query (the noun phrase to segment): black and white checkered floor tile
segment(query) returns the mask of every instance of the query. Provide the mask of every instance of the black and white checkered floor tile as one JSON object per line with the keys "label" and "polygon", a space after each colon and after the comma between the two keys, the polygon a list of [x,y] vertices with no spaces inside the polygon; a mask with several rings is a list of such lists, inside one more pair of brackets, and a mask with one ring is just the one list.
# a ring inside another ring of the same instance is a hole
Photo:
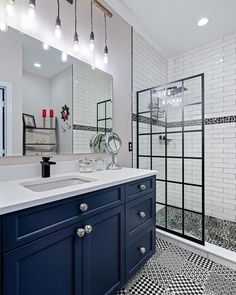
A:
{"label": "black and white checkered floor tile", "polygon": [[162,240],[157,240],[156,245],[156,253],[137,274],[129,281],[127,285],[118,292],[117,295],[198,295],[236,295],[236,271],[234,271],[221,265],[215,263],[205,258],[195,254]]}

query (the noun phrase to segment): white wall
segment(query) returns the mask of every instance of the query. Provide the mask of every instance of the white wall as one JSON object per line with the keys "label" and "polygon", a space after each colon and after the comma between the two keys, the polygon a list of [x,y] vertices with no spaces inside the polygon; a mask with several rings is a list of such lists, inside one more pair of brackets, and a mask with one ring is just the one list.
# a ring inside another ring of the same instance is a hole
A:
{"label": "white wall", "polygon": [[31,114],[35,116],[36,124],[38,127],[43,125],[41,112],[43,108],[49,110],[50,106],[50,80],[28,72],[23,71],[23,76],[23,112],[29,114]]}
{"label": "white wall", "polygon": [[[128,147],[128,141],[132,141],[131,132],[131,102],[130,104],[131,91],[131,28],[121,17],[114,13],[114,17],[108,20],[108,35],[109,57],[109,63],[106,67],[102,61],[104,46],[104,22],[103,15],[95,7],[94,12],[94,27],[96,42],[96,66],[104,70],[113,75],[114,80],[113,95],[113,104],[114,108],[113,117],[113,125],[114,129],[121,137],[124,144],[120,156],[120,160],[123,165],[131,165],[131,153],[127,153]],[[37,9],[35,21],[32,23],[28,23],[26,14],[28,1],[22,0],[18,0],[16,3],[16,19],[9,20],[9,24],[15,28],[20,30],[59,49],[72,54],[72,45],[74,30],[74,11],[72,6],[66,1],[61,1],[62,37],[59,41],[54,38],[54,27],[57,11],[57,5],[56,1],[37,1]],[[89,44],[90,24],[90,2],[86,0],[81,0],[78,7],[79,15],[78,31],[80,40],[80,53],[78,56],[82,61],[91,62],[91,56],[88,49]]]}
{"label": "white wall", "polygon": [[6,38],[4,34],[0,34],[0,81],[9,83],[12,87],[12,128],[13,132],[12,137],[12,155],[22,155],[22,108],[22,47],[20,43],[12,39]]}
{"label": "white wall", "polygon": [[[51,95],[50,103],[54,110],[55,117],[57,117],[57,121],[58,123],[57,128],[58,142],[58,154],[72,154],[72,121],[73,117],[72,113],[73,111],[72,106],[72,66],[69,66],[67,69],[61,72],[52,78],[50,80],[50,97]],[[68,120],[64,122],[61,118],[61,112],[64,105],[68,105],[70,114]],[[68,123],[71,127],[70,129],[66,123]],[[67,131],[62,131],[65,129]]]}
{"label": "white wall", "polygon": [[[201,73],[205,73],[205,118],[221,118],[213,124],[208,119],[208,123],[205,127],[205,140],[206,148],[205,153],[206,161],[205,170],[206,178],[205,176],[206,188],[205,192],[206,200],[206,213],[210,215],[228,220],[236,221],[236,125],[235,121],[236,111],[236,34],[219,39],[203,47],[193,50],[172,58],[168,62],[168,77],[170,81],[189,76]],[[226,123],[230,116],[232,116],[232,123]],[[194,144],[198,144],[195,138]]]}

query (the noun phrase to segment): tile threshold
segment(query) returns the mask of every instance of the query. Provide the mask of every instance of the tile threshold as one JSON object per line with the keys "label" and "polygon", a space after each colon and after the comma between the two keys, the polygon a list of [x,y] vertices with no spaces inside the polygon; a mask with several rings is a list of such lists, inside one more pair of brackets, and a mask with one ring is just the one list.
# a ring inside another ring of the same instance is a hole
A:
{"label": "tile threshold", "polygon": [[205,242],[205,246],[197,244],[193,242],[174,235],[166,232],[159,229],[156,229],[157,234],[157,238],[159,238],[170,242],[176,245],[186,249],[211,260],[217,263],[219,263],[225,266],[233,269],[236,270],[236,252],[231,251],[212,244]]}

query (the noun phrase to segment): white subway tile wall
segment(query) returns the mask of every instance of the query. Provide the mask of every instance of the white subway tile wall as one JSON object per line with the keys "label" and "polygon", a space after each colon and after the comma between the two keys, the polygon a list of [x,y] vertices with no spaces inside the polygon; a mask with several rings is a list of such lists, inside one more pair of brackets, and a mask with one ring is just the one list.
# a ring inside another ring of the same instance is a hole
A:
{"label": "white subway tile wall", "polygon": [[[205,118],[211,118],[236,115],[236,34],[225,37],[207,45],[166,60],[144,39],[134,30],[133,57],[133,112],[136,113],[136,92],[143,89],[179,79],[203,73],[205,74]],[[236,123],[224,123],[205,125],[205,184],[206,214],[227,220],[236,221]],[[185,134],[184,154],[188,157],[201,157],[201,132]],[[196,211],[201,213],[201,187],[185,186],[185,208]],[[201,183],[201,160],[186,160],[185,165],[185,182],[196,184]],[[201,98],[200,78],[184,82],[184,86],[188,89],[184,92],[184,104],[199,102]],[[182,156],[181,135],[169,135],[169,136],[168,153],[173,156]],[[178,161],[168,160],[169,164],[167,173],[170,180],[181,180],[182,168]],[[185,106],[184,120],[196,120],[201,119],[201,105]],[[165,169],[165,163],[161,158],[153,161],[153,168],[158,170],[160,179],[164,177]],[[165,150],[158,136],[154,140],[153,153],[158,156],[162,156]],[[175,188],[174,193],[168,195],[168,202],[174,205],[179,205],[179,195],[181,188]],[[181,112],[176,108],[169,111],[170,123],[181,121]],[[147,136],[143,136],[139,148],[148,154],[150,149],[150,140]],[[133,165],[136,166],[136,122],[133,122],[133,140],[134,144]],[[164,200],[165,185],[158,181],[157,192],[159,200]],[[151,161],[147,158],[140,158],[140,167],[149,169]],[[148,93],[143,93],[141,110],[147,110]],[[185,130],[192,130],[201,129],[201,124],[192,126],[184,126]],[[150,127],[142,122],[140,132],[149,132]],[[154,132],[162,132],[164,128],[160,126],[153,126]],[[180,131],[182,127],[172,126],[167,128],[172,131]],[[168,63],[168,72],[166,67]]]}
{"label": "white subway tile wall", "polygon": [[[112,76],[106,73],[96,69],[97,70],[92,71],[90,67],[86,64],[84,65],[80,64],[79,66],[75,65],[73,67],[73,125],[79,125],[93,127],[97,127],[97,102],[112,99]],[[91,138],[96,132],[90,131],[79,130],[73,129],[73,153],[90,153],[89,142]],[[98,114],[99,117],[104,116],[104,112],[100,109],[102,113]],[[110,107],[109,111],[112,113],[112,109]],[[109,115],[112,117],[112,114]]]}
{"label": "white subway tile wall", "polygon": [[[202,73],[205,73],[205,118],[220,117],[225,116],[236,115],[236,33],[201,47],[170,59],[168,61],[168,80],[171,81]],[[236,123],[205,125],[205,182],[206,214],[227,220],[236,221]],[[190,147],[192,151],[197,157],[200,153],[200,134],[194,134],[192,138],[185,138],[186,149],[185,153],[189,153],[187,148]],[[197,119],[201,117],[200,106],[198,110],[189,107],[186,110],[186,119]],[[200,181],[201,170],[195,162],[195,167],[194,174],[187,175],[189,181]],[[198,83],[195,81],[195,85],[191,85],[191,89],[196,99],[200,96]],[[193,94],[186,90],[185,96]],[[200,126],[193,126],[186,129],[194,128],[196,129]],[[189,89],[189,85],[185,83],[185,87]],[[196,196],[195,201],[199,200]]]}
{"label": "white subway tile wall", "polygon": [[[136,92],[144,89],[162,84],[167,82],[167,78],[168,66],[167,60],[160,55],[155,48],[140,35],[137,31],[133,30],[133,113],[136,113]],[[136,167],[136,122],[133,122],[133,166]],[[141,104],[139,111],[146,111],[149,101],[148,102],[149,97],[148,93],[144,93],[142,97],[143,104]],[[150,160],[143,158],[141,162],[142,162],[142,167],[149,167],[148,162]],[[142,124],[142,132],[149,132],[148,125],[146,124]],[[148,145],[145,138],[143,138],[142,143],[143,146]]]}

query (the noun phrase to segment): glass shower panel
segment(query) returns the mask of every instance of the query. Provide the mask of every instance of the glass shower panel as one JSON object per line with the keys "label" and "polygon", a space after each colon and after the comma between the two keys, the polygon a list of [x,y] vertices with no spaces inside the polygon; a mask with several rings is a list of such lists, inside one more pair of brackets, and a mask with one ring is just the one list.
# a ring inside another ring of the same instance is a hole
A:
{"label": "glass shower panel", "polygon": [[197,76],[199,77],[197,77],[184,81],[184,87],[186,90],[184,91],[184,95],[183,99],[184,105],[188,105],[192,104],[201,103],[202,101],[202,86],[201,77]]}
{"label": "glass shower panel", "polygon": [[200,213],[202,213],[202,196],[203,190],[202,192],[202,187],[195,186],[189,185],[184,185],[184,209],[186,209]]}
{"label": "glass shower panel", "polygon": [[158,204],[156,204],[156,224],[161,227],[165,227],[166,217],[166,206]]}
{"label": "glass shower panel", "polygon": [[184,182],[190,184],[197,185],[201,185],[202,183],[202,160],[200,159],[184,159]]}
{"label": "glass shower panel", "polygon": [[139,151],[140,155],[151,156],[151,139],[150,135],[140,135],[139,142]]}
{"label": "glass shower panel", "polygon": [[167,156],[176,157],[182,157],[182,133],[169,133],[171,134],[167,134]]}
{"label": "glass shower panel", "polygon": [[196,239],[201,240],[203,239],[203,218],[202,214],[197,213],[188,211],[185,211],[184,214],[184,234],[188,236]]}
{"label": "glass shower panel", "polygon": [[138,168],[142,169],[146,169],[150,170],[151,168],[151,158],[147,157],[140,157],[142,156],[138,157]]}
{"label": "glass shower panel", "polygon": [[167,161],[167,180],[170,181],[178,182],[182,182],[182,159],[174,158],[168,158]]}
{"label": "glass shower panel", "polygon": [[171,183],[167,183],[167,204],[173,206],[177,207],[182,208],[182,184]]}
{"label": "glass shower panel", "polygon": [[165,180],[166,177],[165,176],[166,167],[165,166],[165,158],[152,158],[152,168],[153,170],[157,170],[158,172],[157,179]]}
{"label": "glass shower panel", "polygon": [[165,133],[161,134],[157,134],[159,135],[153,134],[152,137],[152,155],[155,156],[160,156],[165,157]]}
{"label": "glass shower panel", "polygon": [[185,131],[194,130],[202,130],[202,119],[203,121],[202,112],[202,105],[200,104],[196,104],[198,105],[194,105],[186,106],[184,108],[184,129]]}
{"label": "glass shower panel", "polygon": [[159,203],[163,203],[164,205],[165,201],[165,182],[163,181],[156,181],[156,201]]}
{"label": "glass shower panel", "polygon": [[182,223],[183,225],[182,216],[182,210],[177,208],[169,207],[168,205],[167,210],[167,229],[168,229],[174,232],[181,233],[182,233]]}
{"label": "glass shower panel", "polygon": [[137,108],[138,112],[137,129],[137,162],[139,168],[150,168],[158,171],[156,176],[157,212],[156,222],[158,228],[162,229],[199,243],[204,244],[204,155],[203,151],[204,143],[204,92],[204,74],[190,77],[158,87],[154,87],[137,93]]}
{"label": "glass shower panel", "polygon": [[194,157],[201,158],[202,156],[202,132],[186,132],[184,135],[184,156],[187,157]]}

